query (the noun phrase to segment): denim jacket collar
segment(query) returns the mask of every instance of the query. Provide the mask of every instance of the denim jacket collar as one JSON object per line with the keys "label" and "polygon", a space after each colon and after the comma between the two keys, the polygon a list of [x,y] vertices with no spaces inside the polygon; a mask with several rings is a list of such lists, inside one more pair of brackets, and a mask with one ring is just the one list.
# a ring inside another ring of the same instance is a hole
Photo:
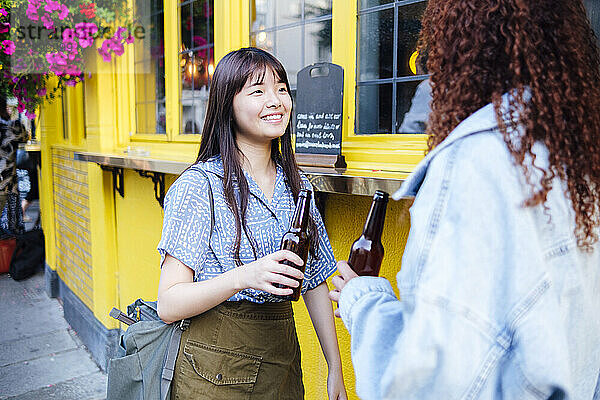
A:
{"label": "denim jacket collar", "polygon": [[[445,140],[436,147],[425,156],[401,186],[392,196],[393,200],[398,200],[402,198],[415,197],[425,177],[428,168],[433,158],[443,150],[458,141],[468,136],[481,133],[493,131],[498,129],[498,123],[494,106],[491,102],[480,109],[461,122],[448,136]],[[510,93],[503,94],[501,109],[508,110],[509,100]],[[531,96],[527,89],[524,94],[525,101]]]}

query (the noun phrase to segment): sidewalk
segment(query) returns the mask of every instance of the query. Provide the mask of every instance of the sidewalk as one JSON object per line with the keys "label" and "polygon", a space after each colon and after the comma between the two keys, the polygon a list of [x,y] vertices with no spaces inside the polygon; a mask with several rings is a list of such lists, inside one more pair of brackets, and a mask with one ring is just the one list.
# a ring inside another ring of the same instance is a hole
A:
{"label": "sidewalk", "polygon": [[0,399],[36,400],[41,399],[81,400],[106,399],[106,375],[94,362],[72,328],[64,320],[62,306],[58,300],[49,298],[44,289],[44,272],[40,272],[24,281],[16,282],[7,274],[0,275]]}

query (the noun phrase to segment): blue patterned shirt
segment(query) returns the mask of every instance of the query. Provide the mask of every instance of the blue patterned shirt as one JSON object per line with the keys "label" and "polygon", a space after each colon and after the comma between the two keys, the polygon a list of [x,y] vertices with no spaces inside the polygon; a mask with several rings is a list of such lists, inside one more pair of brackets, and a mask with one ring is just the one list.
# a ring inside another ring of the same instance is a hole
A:
{"label": "blue patterned shirt", "polygon": [[[220,155],[206,162],[194,165],[183,173],[169,189],[165,199],[162,236],[157,248],[161,256],[161,266],[166,253],[177,259],[194,271],[194,281],[208,280],[236,267],[233,252],[236,233],[234,215],[228,207],[224,194],[222,181],[224,173]],[[256,243],[257,258],[261,258],[278,250],[282,236],[289,228],[295,205],[292,194],[287,185],[283,169],[278,164],[277,169],[274,192],[271,202],[267,200],[263,192],[249,174],[245,173],[249,188],[248,206],[246,214],[247,227]],[[309,257],[302,286],[302,293],[316,287],[328,278],[335,270],[335,258],[321,217],[312,199],[311,214],[318,228],[319,244],[318,258]],[[231,301],[247,300],[258,303],[282,301],[278,297],[262,291],[251,289],[246,289],[231,297]],[[247,264],[255,260],[251,245],[246,235],[241,234],[240,257],[243,264]],[[210,231],[211,209],[208,184],[213,191],[215,224],[212,235]],[[304,186],[312,191],[312,187],[306,178],[302,176]]]}

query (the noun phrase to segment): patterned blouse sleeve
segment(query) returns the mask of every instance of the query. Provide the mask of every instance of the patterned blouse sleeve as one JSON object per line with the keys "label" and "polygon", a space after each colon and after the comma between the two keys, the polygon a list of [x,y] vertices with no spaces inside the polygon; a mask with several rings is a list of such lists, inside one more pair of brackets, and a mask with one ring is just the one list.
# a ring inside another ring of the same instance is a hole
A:
{"label": "patterned blouse sleeve", "polygon": [[[313,196],[311,200],[311,215],[316,223],[319,241],[319,245],[317,257],[312,257],[309,252],[309,259],[305,273],[305,278],[302,293],[315,288],[323,282],[336,271],[336,262],[332,247],[328,237],[324,223],[318,210]],[[307,179],[303,179],[306,187],[313,190],[312,186]]]}
{"label": "patterned blouse sleeve", "polygon": [[190,169],[183,173],[169,189],[165,198],[163,227],[161,239],[158,245],[158,250],[161,256],[161,268],[167,253],[195,271],[195,276],[202,272],[207,253],[210,236],[211,205],[208,192],[209,186],[208,178],[201,171]]}

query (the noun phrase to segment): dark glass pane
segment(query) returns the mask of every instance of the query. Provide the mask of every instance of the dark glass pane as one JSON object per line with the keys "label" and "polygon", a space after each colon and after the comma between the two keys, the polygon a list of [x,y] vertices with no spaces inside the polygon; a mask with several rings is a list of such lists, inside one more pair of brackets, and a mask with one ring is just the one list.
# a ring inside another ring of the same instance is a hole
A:
{"label": "dark glass pane", "polygon": [[380,12],[364,14],[358,17],[358,35],[359,39],[358,56],[358,77],[359,81],[387,78],[392,77],[393,67],[393,33],[394,9],[389,9]]}
{"label": "dark glass pane", "polygon": [[190,49],[193,47],[192,42],[192,33],[191,35],[193,25],[191,5],[187,4],[180,8],[181,33],[182,49],[180,50]]}
{"label": "dark glass pane", "polygon": [[332,40],[331,32],[332,26],[332,20],[327,20],[321,22],[313,23],[305,25],[305,57],[304,66],[319,62],[331,62],[332,56],[331,52]]}
{"label": "dark glass pane", "polygon": [[193,48],[204,47],[209,45],[211,39],[209,36],[209,26],[207,14],[212,12],[210,5],[206,0],[192,2],[192,11],[193,15],[192,20],[192,30],[191,34],[192,38],[192,44]]}
{"label": "dark glass pane", "polygon": [[371,7],[379,6],[380,5],[394,2],[394,0],[359,0],[358,7],[359,10],[362,10]]}
{"label": "dark glass pane", "polygon": [[163,0],[153,0],[150,2],[151,6],[152,13],[161,12],[165,11],[164,10]]}
{"label": "dark glass pane", "polygon": [[392,98],[393,94],[392,89],[392,84],[383,84],[379,85],[357,86],[357,130],[359,134],[388,133],[392,133]]}
{"label": "dark glass pane", "polygon": [[274,54],[282,63],[288,74],[290,85],[295,86],[296,83],[297,73],[304,65],[302,58],[301,44],[302,40],[302,31],[300,26],[297,27],[279,30],[271,33],[273,37],[275,45],[274,48]]}
{"label": "dark glass pane", "polygon": [[[408,76],[413,74],[409,66],[411,57],[416,50],[419,35],[421,28],[421,19],[426,6],[426,2],[399,7],[398,12],[398,45],[397,49],[398,53],[398,76]],[[426,72],[419,67],[416,74],[422,74]]]}
{"label": "dark glass pane", "polygon": [[135,4],[136,15],[144,29],[144,39],[134,41],[134,64],[136,100],[136,124],[138,133],[165,133],[165,109],[163,100],[165,96],[164,44],[164,6],[162,0],[154,0],[148,1],[138,0]]}
{"label": "dark glass pane", "polygon": [[161,100],[165,98],[165,74],[164,61],[164,57],[160,57],[155,61],[157,70],[156,79],[156,93],[157,99]]}
{"label": "dark glass pane", "polygon": [[[181,132],[185,134],[199,134],[203,122],[210,83],[214,69],[213,25],[214,19],[214,0],[195,0],[181,7],[182,11],[181,27],[182,35],[187,35],[188,41],[184,42],[180,50],[179,64],[181,76]],[[184,7],[188,7],[187,12],[184,19]]]}
{"label": "dark glass pane", "polygon": [[305,9],[304,11],[305,19],[327,15],[332,13],[332,0],[305,0]]}
{"label": "dark glass pane", "polygon": [[151,49],[150,53],[153,60],[157,60],[162,57],[164,58],[164,13],[159,13],[153,17],[153,26],[151,38]]}
{"label": "dark glass pane", "polygon": [[157,108],[156,113],[157,113],[156,126],[156,133],[163,134],[167,133],[166,132],[166,110],[165,103],[163,102],[158,102],[160,103],[156,103]]}
{"label": "dark glass pane", "polygon": [[428,79],[425,81],[415,81],[399,83],[397,87],[397,99],[396,108],[397,112],[396,119],[399,127],[397,130],[398,133],[425,133],[426,125],[430,113],[431,89]]}

